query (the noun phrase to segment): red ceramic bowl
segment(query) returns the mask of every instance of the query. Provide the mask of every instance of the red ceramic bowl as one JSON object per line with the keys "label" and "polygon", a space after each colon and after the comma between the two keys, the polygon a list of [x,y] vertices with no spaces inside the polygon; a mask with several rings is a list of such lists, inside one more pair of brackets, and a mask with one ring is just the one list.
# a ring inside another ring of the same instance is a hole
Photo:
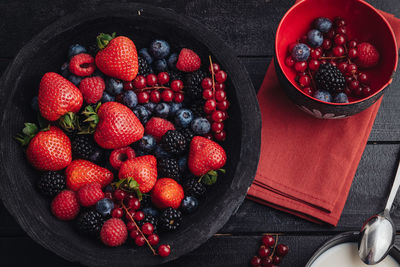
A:
{"label": "red ceramic bowl", "polygon": [[[398,50],[394,34],[389,24],[379,11],[363,0],[302,0],[297,3],[285,14],[280,23],[277,30],[275,42],[275,67],[279,79],[289,97],[303,110],[319,118],[341,118],[353,115],[367,108],[377,101],[383,93],[384,89],[391,83],[393,74],[396,69],[398,61]],[[302,91],[295,81],[296,73],[294,69],[285,65],[285,60],[287,56],[288,46],[304,35],[311,29],[311,25],[314,19],[318,17],[326,17],[332,19],[337,16],[344,18],[347,24],[347,36],[351,39],[359,40],[359,42],[369,42],[375,46],[380,54],[380,59],[378,65],[370,69],[363,71],[369,75],[373,92],[370,96],[362,99],[349,98],[349,103],[341,104],[321,101],[302,92]]]}

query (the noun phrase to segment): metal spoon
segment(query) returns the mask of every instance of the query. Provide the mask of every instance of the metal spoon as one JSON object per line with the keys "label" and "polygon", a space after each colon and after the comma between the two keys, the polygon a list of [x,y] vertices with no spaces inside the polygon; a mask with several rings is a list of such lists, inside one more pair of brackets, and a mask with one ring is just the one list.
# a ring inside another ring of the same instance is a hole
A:
{"label": "metal spoon", "polygon": [[385,258],[394,244],[396,231],[395,226],[390,216],[390,211],[397,192],[400,185],[400,161],[389,197],[386,204],[384,211],[368,219],[364,224],[359,235],[358,250],[361,260],[365,263],[369,265],[377,264]]}

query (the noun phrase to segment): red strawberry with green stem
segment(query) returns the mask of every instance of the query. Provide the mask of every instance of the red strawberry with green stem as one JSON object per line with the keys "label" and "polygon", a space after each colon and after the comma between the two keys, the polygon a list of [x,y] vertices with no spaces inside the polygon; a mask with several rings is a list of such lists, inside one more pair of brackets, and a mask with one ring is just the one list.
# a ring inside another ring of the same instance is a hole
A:
{"label": "red strawberry with green stem", "polygon": [[60,129],[54,126],[39,131],[39,129],[34,123],[25,123],[25,127],[23,130],[23,134],[17,135],[16,140],[20,142],[23,146],[28,145],[26,152],[27,157],[29,162],[37,169],[45,171],[57,171],[63,169],[69,165],[72,159],[71,146],[70,138]]}
{"label": "red strawberry with green stem", "polygon": [[60,75],[56,73],[52,72],[48,72],[42,77],[39,88],[38,100],[40,113],[46,119],[50,121],[56,121],[62,116],[70,112],[75,113],[79,111],[81,107],[83,102],[83,98],[81,93],[77,87],[72,83]]}
{"label": "red strawberry with green stem", "polygon": [[115,37],[115,32],[111,35],[102,33],[97,37],[97,42],[100,49],[96,56],[95,61],[98,68],[105,74],[112,77],[126,81],[131,81],[137,76],[138,70],[138,57],[136,47],[132,40],[124,36]]}
{"label": "red strawberry with green stem", "polygon": [[175,128],[173,124],[169,121],[168,120],[156,117],[152,117],[146,124],[145,130],[146,134],[151,135],[159,142],[164,134],[168,131],[171,130],[175,130]]}
{"label": "red strawberry with green stem", "polygon": [[188,161],[188,165],[190,172],[196,176],[201,176],[202,181],[207,184],[212,184],[216,182],[217,176],[217,171],[226,172],[221,168],[225,165],[227,157],[225,152],[223,148],[217,143],[204,137],[196,136],[191,140],[190,149]]}

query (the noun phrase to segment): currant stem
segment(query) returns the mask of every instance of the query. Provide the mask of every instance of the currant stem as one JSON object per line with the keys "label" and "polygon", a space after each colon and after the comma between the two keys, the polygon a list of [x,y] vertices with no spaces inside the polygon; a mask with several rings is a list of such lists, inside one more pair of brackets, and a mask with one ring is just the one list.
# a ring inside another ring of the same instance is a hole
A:
{"label": "currant stem", "polygon": [[272,256],[273,258],[278,242],[279,236],[277,233],[276,236],[274,247],[272,252],[270,256],[270,259],[272,259]]}
{"label": "currant stem", "polygon": [[[135,89],[132,91],[136,92],[140,92],[154,90],[160,89],[164,89],[168,90],[166,89],[173,90],[169,87],[163,86],[154,86],[152,87],[147,87],[140,89]],[[180,93],[185,93],[182,91],[177,91]]]}
{"label": "currant stem", "polygon": [[121,204],[124,209],[131,220],[135,225],[140,234],[142,235],[146,242],[149,247],[153,253],[153,255],[157,255],[156,251],[154,249],[151,245],[146,237],[140,229],[140,228],[135,221],[129,212],[129,211],[122,201],[121,200]]}
{"label": "currant stem", "polygon": [[339,57],[321,57],[319,58],[324,60],[325,59],[343,59],[347,57],[345,56],[341,56]]}
{"label": "currant stem", "polygon": [[211,57],[211,55],[209,55],[209,60],[211,69],[212,79],[212,85],[213,99],[215,102],[215,75],[214,71],[213,64]]}

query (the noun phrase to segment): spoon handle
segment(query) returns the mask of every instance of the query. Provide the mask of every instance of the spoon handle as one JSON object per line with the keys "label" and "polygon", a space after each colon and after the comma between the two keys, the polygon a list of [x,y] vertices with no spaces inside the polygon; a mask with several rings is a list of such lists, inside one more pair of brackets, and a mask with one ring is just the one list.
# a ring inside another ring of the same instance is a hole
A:
{"label": "spoon handle", "polygon": [[393,183],[391,191],[386,204],[385,211],[386,212],[390,213],[390,208],[391,210],[392,205],[397,193],[398,189],[400,185],[400,160],[399,163],[396,174],[395,179]]}

